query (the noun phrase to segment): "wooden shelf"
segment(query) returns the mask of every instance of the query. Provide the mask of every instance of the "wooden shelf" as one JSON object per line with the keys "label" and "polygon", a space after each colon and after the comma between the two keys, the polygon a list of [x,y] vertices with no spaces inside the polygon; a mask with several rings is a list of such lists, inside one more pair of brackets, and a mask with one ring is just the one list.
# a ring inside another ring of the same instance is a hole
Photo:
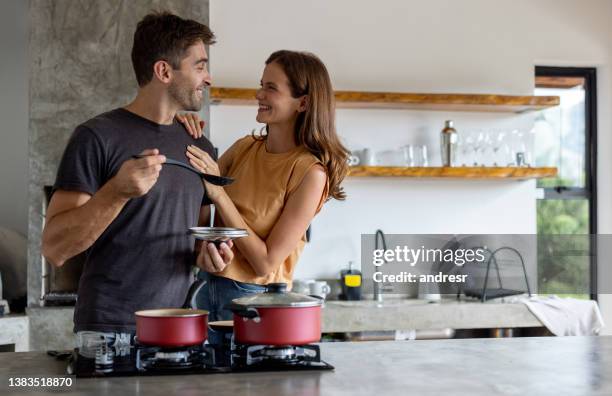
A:
{"label": "wooden shelf", "polygon": [[[410,93],[372,92],[344,91],[335,91],[336,104],[338,108],[362,108],[430,110],[521,113],[545,109],[559,105],[560,101],[559,96],[521,96],[482,94],[444,94]],[[210,92],[211,104],[244,105],[256,105],[255,97],[256,89],[211,87]]]}
{"label": "wooden shelf", "polygon": [[355,166],[350,168],[349,176],[354,177],[399,177],[422,178],[476,179],[506,179],[521,180],[537,178],[553,177],[557,175],[557,168],[553,167],[541,167],[537,168],[523,167],[398,167],[376,166]]}

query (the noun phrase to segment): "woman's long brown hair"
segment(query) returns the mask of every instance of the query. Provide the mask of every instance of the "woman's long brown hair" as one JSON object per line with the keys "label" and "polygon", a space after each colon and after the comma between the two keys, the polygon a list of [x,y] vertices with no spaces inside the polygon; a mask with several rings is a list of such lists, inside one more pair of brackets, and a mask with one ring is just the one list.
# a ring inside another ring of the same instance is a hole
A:
{"label": "woman's long brown hair", "polygon": [[295,99],[307,94],[307,107],[305,111],[299,113],[296,121],[294,134],[295,144],[304,146],[323,163],[327,173],[329,188],[329,194],[328,199],[346,200],[346,194],[340,185],[349,170],[347,160],[350,152],[341,144],[335,128],[335,106],[334,93],[328,71],[322,61],[315,54],[285,50],[273,52],[266,61],[266,65],[274,62],[281,66],[288,78],[292,95]]}

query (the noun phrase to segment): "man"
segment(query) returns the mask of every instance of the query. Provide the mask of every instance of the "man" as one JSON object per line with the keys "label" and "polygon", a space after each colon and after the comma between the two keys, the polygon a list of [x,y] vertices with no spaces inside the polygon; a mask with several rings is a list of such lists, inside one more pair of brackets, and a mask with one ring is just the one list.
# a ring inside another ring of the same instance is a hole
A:
{"label": "man", "polygon": [[[43,232],[42,253],[54,265],[61,266],[70,258],[84,251],[88,253],[79,285],[74,317],[74,329],[79,347],[101,338],[110,343],[128,343],[135,330],[134,312],[141,309],[181,306],[192,279],[190,270],[195,261],[194,242],[187,232],[188,228],[203,223],[209,212],[203,184],[198,176],[179,167],[163,166],[166,156],[188,162],[186,155],[187,145],[195,145],[212,155],[214,146],[205,138],[193,139],[175,119],[177,111],[199,111],[202,105],[204,89],[212,84],[207,68],[206,45],[214,44],[214,35],[207,26],[164,12],[149,14],[138,24],[133,43],[132,60],[139,88],[136,98],[127,106],[96,116],[77,127],[68,144],[61,161]],[[225,266],[233,257],[230,244],[221,244],[219,251],[211,244],[200,250],[197,261],[200,266]],[[140,159],[131,159],[134,154],[145,155]]]}

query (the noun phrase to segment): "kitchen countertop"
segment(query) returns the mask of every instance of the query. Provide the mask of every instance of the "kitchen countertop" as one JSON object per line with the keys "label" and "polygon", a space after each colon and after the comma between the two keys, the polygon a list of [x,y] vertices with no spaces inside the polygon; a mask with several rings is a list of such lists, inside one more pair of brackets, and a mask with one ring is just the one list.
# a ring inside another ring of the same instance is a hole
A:
{"label": "kitchen countertop", "polygon": [[[463,395],[612,395],[612,337],[547,337],[492,339],[466,339],[391,342],[321,343],[322,358],[337,367],[332,372],[279,372],[110,378],[104,379],[75,379],[72,387],[63,389],[68,394],[107,395],[135,394],[150,395],[240,394],[259,395],[370,395],[374,394]],[[46,377],[63,375],[65,363],[57,361],[42,352],[0,353],[0,388],[3,394],[29,394],[58,391],[51,388],[8,388],[8,377]]]}
{"label": "kitchen countertop", "polygon": [[9,314],[4,316],[0,316],[0,345],[13,345],[16,352],[20,352],[29,350],[29,318],[23,314]]}
{"label": "kitchen countertop", "polygon": [[451,328],[456,329],[514,328],[537,327],[544,326],[529,310],[525,305],[519,302],[488,302],[466,301],[449,298],[436,302],[414,299],[387,299],[380,303],[372,300],[350,301],[326,301],[323,310],[322,329],[323,333],[332,332],[340,332],[409,330],[414,329],[425,330]]}
{"label": "kitchen countertop", "polygon": [[[322,329],[323,333],[346,332],[411,330],[471,329],[544,327],[523,303],[460,301],[453,299],[444,299],[438,303],[428,303],[422,300],[410,299],[405,300],[386,298],[380,307],[373,300],[350,301],[326,301],[322,314]],[[75,341],[72,332],[73,307],[31,307],[27,309],[30,326],[30,350],[62,349],[71,348]]]}

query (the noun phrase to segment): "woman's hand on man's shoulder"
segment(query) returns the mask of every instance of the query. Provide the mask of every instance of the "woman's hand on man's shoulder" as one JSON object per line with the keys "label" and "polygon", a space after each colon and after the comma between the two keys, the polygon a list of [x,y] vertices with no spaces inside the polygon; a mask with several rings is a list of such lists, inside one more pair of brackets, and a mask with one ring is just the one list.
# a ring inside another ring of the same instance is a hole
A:
{"label": "woman's hand on man's shoulder", "polygon": [[205,123],[196,113],[177,113],[175,117],[185,128],[188,134],[190,135],[195,139],[201,138],[203,134],[203,130]]}

